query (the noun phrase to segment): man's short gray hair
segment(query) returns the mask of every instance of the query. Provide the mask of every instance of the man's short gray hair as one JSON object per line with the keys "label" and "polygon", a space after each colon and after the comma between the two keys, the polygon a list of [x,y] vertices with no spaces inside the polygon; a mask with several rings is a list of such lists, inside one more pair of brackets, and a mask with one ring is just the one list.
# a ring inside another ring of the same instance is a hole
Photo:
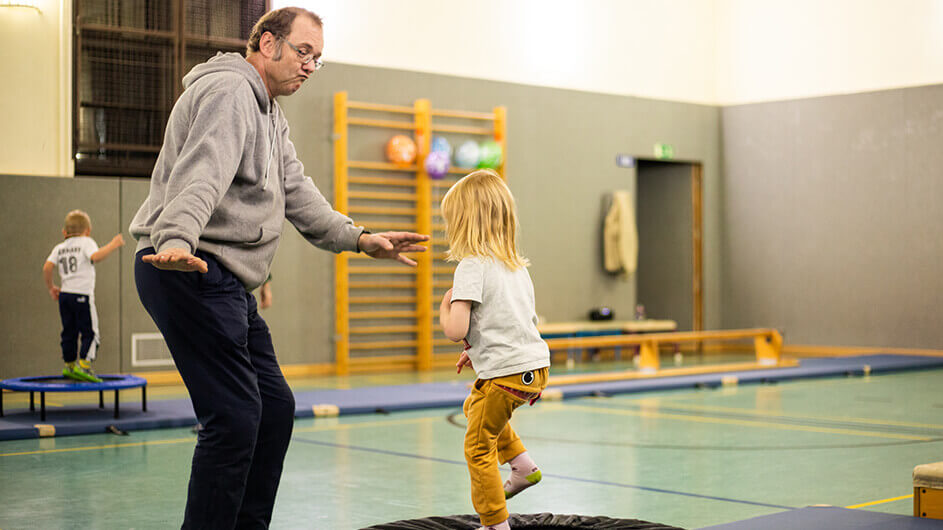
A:
{"label": "man's short gray hair", "polygon": [[[247,55],[259,51],[260,40],[265,32],[269,32],[277,39],[284,39],[290,33],[292,24],[298,15],[303,15],[308,17],[316,23],[319,27],[323,27],[322,19],[316,14],[306,9],[298,7],[286,7],[268,12],[259,19],[254,26],[249,36],[246,52]],[[278,55],[275,59],[280,59],[280,49]]]}

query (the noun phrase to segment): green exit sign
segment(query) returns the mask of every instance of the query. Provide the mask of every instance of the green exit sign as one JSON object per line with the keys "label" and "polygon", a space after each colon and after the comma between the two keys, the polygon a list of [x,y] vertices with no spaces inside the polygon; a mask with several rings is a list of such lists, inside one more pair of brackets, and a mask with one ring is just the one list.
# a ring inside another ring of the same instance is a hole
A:
{"label": "green exit sign", "polygon": [[654,156],[656,159],[667,160],[674,158],[674,149],[672,145],[663,143],[656,143],[654,146]]}

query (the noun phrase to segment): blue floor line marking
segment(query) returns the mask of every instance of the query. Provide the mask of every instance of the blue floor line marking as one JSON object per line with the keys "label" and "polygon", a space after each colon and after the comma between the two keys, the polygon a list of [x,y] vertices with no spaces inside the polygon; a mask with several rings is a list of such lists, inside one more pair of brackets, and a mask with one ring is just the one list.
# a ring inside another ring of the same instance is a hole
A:
{"label": "blue floor line marking", "polygon": [[[544,473],[543,476],[578,482],[597,484],[660,493],[712,500],[787,510],[791,510],[795,508],[793,507],[759,502],[735,499],[649,487],[637,485],[612,482],[553,474]],[[437,462],[455,465],[467,466],[466,462],[426,456],[416,454],[344,444],[293,437],[292,441],[301,442],[316,445],[389,455]]]}

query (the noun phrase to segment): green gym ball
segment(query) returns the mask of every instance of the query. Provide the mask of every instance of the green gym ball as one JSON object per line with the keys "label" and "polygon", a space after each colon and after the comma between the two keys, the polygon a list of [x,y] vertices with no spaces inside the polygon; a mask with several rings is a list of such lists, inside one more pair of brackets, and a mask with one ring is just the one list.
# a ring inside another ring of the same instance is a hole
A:
{"label": "green gym ball", "polygon": [[501,145],[497,142],[493,140],[487,140],[482,142],[479,149],[479,157],[478,168],[487,169],[496,169],[501,165],[502,159],[502,152]]}

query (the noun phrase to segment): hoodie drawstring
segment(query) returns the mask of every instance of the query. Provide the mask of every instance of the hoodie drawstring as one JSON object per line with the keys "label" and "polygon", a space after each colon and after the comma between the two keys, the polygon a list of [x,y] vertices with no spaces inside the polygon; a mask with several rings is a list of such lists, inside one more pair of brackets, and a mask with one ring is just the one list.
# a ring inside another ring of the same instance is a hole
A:
{"label": "hoodie drawstring", "polygon": [[270,148],[264,174],[262,190],[266,190],[267,188],[269,177],[269,171],[272,159],[274,155],[277,137],[277,129],[276,127],[278,111],[278,104],[272,99],[272,115],[271,120],[272,136]]}

